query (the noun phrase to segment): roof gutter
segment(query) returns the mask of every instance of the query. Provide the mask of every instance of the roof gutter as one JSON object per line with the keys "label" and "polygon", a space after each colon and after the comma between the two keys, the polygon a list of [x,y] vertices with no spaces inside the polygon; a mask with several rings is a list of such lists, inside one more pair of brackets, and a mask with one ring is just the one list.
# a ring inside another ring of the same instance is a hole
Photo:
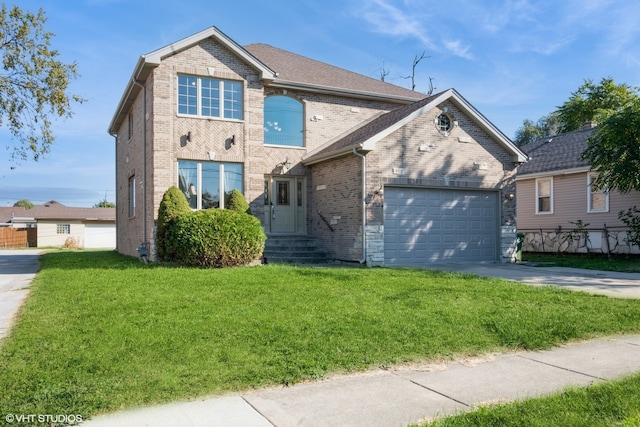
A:
{"label": "roof gutter", "polygon": [[381,94],[376,92],[360,91],[350,89],[306,83],[300,83],[291,81],[281,80],[276,79],[269,83],[269,87],[274,87],[295,90],[303,90],[309,92],[327,94],[349,95],[349,96],[362,99],[375,100],[406,104],[418,101],[427,96],[425,95],[421,98],[417,97],[413,97]]}

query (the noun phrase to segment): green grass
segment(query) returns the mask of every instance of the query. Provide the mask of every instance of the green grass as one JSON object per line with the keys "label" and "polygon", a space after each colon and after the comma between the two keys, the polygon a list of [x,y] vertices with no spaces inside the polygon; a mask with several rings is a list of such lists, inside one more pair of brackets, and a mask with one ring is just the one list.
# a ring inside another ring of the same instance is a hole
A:
{"label": "green grass", "polygon": [[273,265],[228,269],[200,269],[147,265],[112,252],[63,251],[44,255],[30,294],[12,334],[0,343],[0,407],[5,413],[89,415],[131,407],[321,378],[331,373],[355,372],[374,367],[520,348],[525,349],[547,348],[571,340],[640,331],[640,300],[616,299],[548,287],[536,287],[454,273],[405,269],[320,268]]}
{"label": "green grass", "polygon": [[526,400],[502,405],[481,407],[477,410],[423,424],[424,427],[478,427],[482,426],[511,427],[585,426],[614,426],[625,427],[640,426],[640,373],[615,381],[601,383],[583,388],[570,388],[565,391],[546,397]]}
{"label": "green grass", "polygon": [[608,271],[614,271],[634,273],[640,273],[640,256],[636,255],[616,255],[609,259],[604,254],[579,254],[533,253],[523,252],[523,261],[537,263],[541,263],[545,266],[555,266],[579,268]]}

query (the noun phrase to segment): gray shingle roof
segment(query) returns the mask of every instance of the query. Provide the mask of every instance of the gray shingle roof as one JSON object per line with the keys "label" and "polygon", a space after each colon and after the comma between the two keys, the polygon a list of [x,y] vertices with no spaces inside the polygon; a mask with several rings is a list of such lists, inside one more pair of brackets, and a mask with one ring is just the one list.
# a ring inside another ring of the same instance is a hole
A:
{"label": "gray shingle roof", "polygon": [[384,130],[403,119],[413,112],[418,110],[426,105],[434,99],[440,96],[441,92],[416,102],[399,107],[393,110],[378,116],[372,120],[319,151],[314,153],[310,158],[318,158],[333,152],[338,152],[352,148],[358,147],[362,143]]}
{"label": "gray shingle roof", "polygon": [[286,82],[330,88],[363,93],[379,94],[388,96],[405,98],[416,100],[424,98],[426,95],[373,78],[287,51],[270,45],[257,43],[243,46],[247,51],[261,62],[278,73],[275,83]]}
{"label": "gray shingle roof", "polygon": [[115,221],[116,212],[114,208],[89,208],[69,207],[53,201],[40,205],[36,205],[31,209],[27,209],[20,207],[0,207],[0,223],[9,223],[13,217],[24,218],[33,218],[36,220],[84,220],[107,221]]}
{"label": "gray shingle roof", "polygon": [[586,148],[588,139],[596,128],[587,128],[571,132],[539,139],[521,147],[522,150],[530,156],[530,161],[518,167],[518,176],[524,175],[572,169],[584,167],[588,167],[589,163],[584,160],[580,160],[580,156]]}

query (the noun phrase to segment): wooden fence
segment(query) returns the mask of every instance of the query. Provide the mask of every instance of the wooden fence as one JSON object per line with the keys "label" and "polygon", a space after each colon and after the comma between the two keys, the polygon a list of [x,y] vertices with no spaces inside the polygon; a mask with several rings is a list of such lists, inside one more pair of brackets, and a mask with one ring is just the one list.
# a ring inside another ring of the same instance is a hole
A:
{"label": "wooden fence", "polygon": [[37,247],[37,228],[18,228],[2,227],[0,230],[0,248],[14,248]]}

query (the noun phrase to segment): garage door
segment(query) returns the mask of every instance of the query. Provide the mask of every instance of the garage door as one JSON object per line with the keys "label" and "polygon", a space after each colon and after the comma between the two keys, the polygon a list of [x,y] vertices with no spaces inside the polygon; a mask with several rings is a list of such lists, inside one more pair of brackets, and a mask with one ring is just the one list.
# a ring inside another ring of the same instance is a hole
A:
{"label": "garage door", "polygon": [[115,225],[94,224],[94,225],[86,224],[85,229],[84,248],[107,248],[111,249],[116,247],[116,229]]}
{"label": "garage door", "polygon": [[498,233],[499,215],[498,192],[437,189],[386,187],[384,194],[384,252],[386,265],[403,265],[439,262],[468,262],[495,261],[498,257]]}

